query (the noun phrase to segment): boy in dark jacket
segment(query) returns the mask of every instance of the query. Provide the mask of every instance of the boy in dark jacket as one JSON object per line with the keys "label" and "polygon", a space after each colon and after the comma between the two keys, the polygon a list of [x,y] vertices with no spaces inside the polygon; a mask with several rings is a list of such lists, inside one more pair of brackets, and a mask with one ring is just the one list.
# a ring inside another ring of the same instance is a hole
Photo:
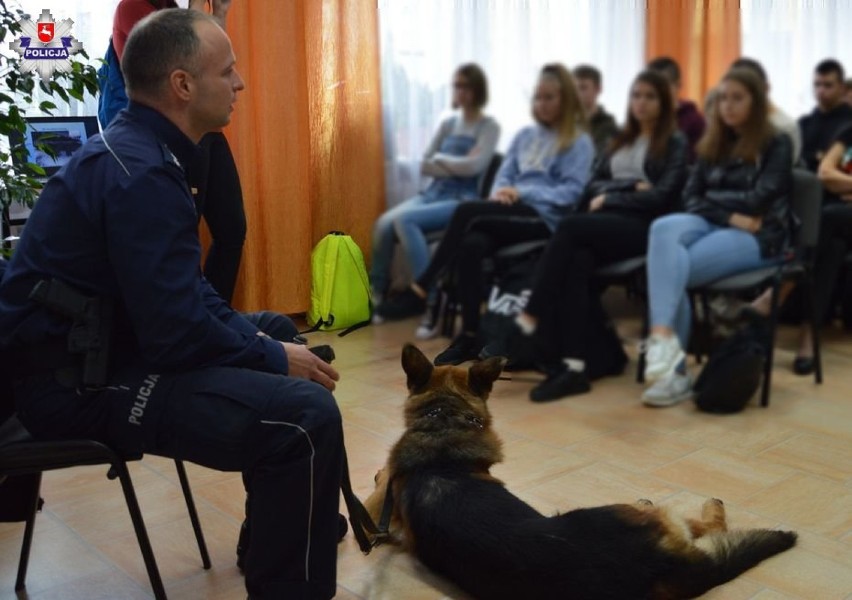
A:
{"label": "boy in dark jacket", "polygon": [[681,84],[681,72],[678,63],[670,57],[660,57],[650,61],[647,68],[660,72],[668,79],[671,86],[673,97],[677,99],[676,116],[678,127],[687,138],[689,146],[689,162],[693,163],[696,157],[694,149],[704,133],[706,122],[695,103],[689,100],[679,99]]}
{"label": "boy in dark jacket", "polygon": [[802,116],[799,120],[799,125],[802,135],[802,158],[808,171],[816,172],[823,157],[837,136],[838,132],[846,125],[852,124],[852,106],[844,102],[844,70],[840,63],[832,59],[828,59],[819,63],[815,69],[813,85],[817,105],[810,114]]}

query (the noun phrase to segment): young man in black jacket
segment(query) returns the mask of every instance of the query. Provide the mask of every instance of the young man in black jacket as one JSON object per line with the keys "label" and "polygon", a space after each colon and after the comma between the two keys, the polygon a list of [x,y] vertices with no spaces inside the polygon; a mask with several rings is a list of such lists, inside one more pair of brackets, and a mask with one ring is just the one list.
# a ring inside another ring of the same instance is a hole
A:
{"label": "young man in black jacket", "polygon": [[818,64],[815,69],[813,84],[817,105],[810,114],[803,116],[799,119],[799,125],[802,135],[802,159],[807,169],[813,172],[818,170],[820,162],[842,128],[852,122],[852,106],[844,102],[844,69],[837,60],[827,59]]}
{"label": "young man in black jacket", "polygon": [[580,65],[573,69],[572,73],[576,83],[579,97],[589,123],[589,131],[595,146],[596,157],[602,156],[615,136],[618,132],[618,127],[613,116],[605,111],[604,107],[598,103],[598,98],[602,90],[602,75],[598,69],[589,65]]}

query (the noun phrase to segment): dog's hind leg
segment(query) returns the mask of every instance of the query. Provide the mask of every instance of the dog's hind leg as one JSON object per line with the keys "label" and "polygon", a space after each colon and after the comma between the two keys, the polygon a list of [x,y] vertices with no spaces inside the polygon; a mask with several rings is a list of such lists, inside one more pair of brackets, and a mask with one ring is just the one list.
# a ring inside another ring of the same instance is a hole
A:
{"label": "dog's hind leg", "polygon": [[709,533],[719,532],[727,532],[726,512],[722,501],[715,498],[710,498],[704,502],[700,520],[694,519],[686,519],[690,532],[693,538],[699,538]]}

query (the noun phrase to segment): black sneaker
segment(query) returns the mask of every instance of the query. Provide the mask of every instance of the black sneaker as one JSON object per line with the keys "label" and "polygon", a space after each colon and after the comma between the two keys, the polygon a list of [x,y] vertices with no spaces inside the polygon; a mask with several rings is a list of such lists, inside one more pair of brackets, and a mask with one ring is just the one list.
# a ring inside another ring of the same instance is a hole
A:
{"label": "black sneaker", "polygon": [[585,374],[577,371],[567,369],[548,375],[546,379],[535,387],[530,392],[530,399],[534,402],[546,402],[556,400],[573,395],[577,395],[589,392],[591,388],[589,381]]}
{"label": "black sneaker", "polygon": [[426,309],[426,300],[422,298],[409,288],[391,298],[384,301],[376,310],[377,314],[382,318],[386,320],[401,320],[412,316],[416,316],[424,313]]}
{"label": "black sneaker", "polygon": [[482,349],[482,345],[477,336],[463,333],[455,338],[447,349],[436,356],[433,362],[435,366],[453,365],[457,365],[470,360],[477,360]]}

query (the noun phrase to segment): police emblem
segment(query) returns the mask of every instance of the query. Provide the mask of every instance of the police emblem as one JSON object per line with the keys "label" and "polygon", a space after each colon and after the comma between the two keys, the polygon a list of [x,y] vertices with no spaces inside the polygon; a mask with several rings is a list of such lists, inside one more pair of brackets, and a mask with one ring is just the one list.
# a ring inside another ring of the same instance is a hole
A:
{"label": "police emblem", "polygon": [[70,19],[66,19],[56,22],[49,10],[43,9],[38,21],[34,22],[29,18],[18,21],[22,34],[20,38],[10,43],[10,48],[18,53],[22,58],[20,69],[23,74],[33,71],[38,72],[43,81],[47,81],[55,72],[66,72],[72,70],[71,56],[83,50],[82,44],[69,34],[74,22]]}

